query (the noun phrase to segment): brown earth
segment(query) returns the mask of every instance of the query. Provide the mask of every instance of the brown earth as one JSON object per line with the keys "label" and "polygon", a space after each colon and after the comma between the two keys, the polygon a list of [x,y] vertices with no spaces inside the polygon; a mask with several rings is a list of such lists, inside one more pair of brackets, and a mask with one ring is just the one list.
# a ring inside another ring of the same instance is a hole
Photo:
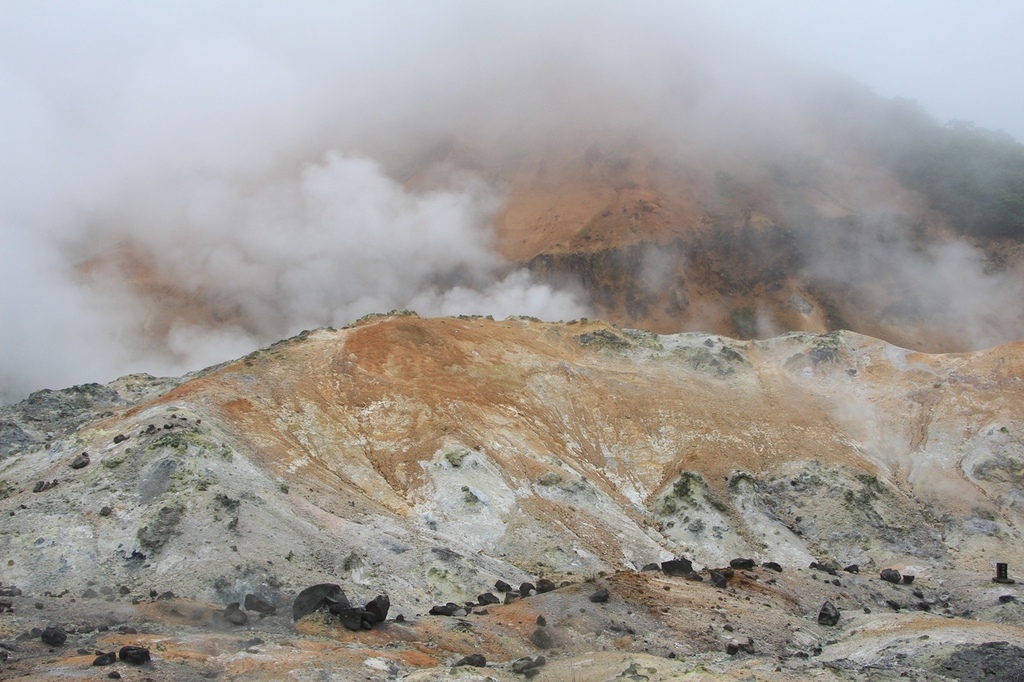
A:
{"label": "brown earth", "polygon": [[[539,679],[807,678],[870,679],[946,679],[943,666],[958,651],[996,640],[1024,646],[1020,601],[998,602],[1018,587],[991,583],[994,561],[1022,567],[1024,343],[957,355],[927,355],[849,332],[744,342],[707,334],[660,336],[592,321],[552,324],[524,319],[394,317],[375,316],[343,330],[312,331],[155,391],[156,382],[130,377],[110,385],[124,397],[86,425],[11,451],[0,463],[0,589],[18,587],[10,611],[0,614],[1,678],[96,677],[88,652],[137,643],[152,647],[154,662],[139,674],[154,679],[200,679],[211,673],[249,679],[447,679],[452,662],[474,651],[486,655],[492,679],[519,679],[507,668],[514,658],[542,653],[528,640],[542,614],[556,644]],[[337,581],[357,604],[384,592],[407,621],[353,634],[322,613],[291,624],[290,600],[307,585]],[[545,576],[567,587],[456,618],[425,615],[434,603],[473,601],[501,578],[514,585]],[[232,627],[219,612],[252,592],[279,606],[277,614]],[[738,556],[781,563],[784,571],[737,571],[725,590],[709,586],[709,571]],[[679,554],[695,561],[703,583],[638,570]],[[54,622],[72,632],[67,645],[52,652],[24,632]],[[51,428],[42,414],[14,405],[3,418],[28,433]],[[816,613],[827,598],[843,611],[840,626],[819,626]],[[877,578],[887,566],[915,576],[913,585],[893,586]],[[810,561],[861,566],[860,575],[809,570]],[[68,463],[83,450],[92,456],[89,466],[73,471]],[[586,599],[600,585],[612,593],[607,605]],[[753,653],[724,651],[751,637]],[[38,480],[59,485],[33,494]]]}

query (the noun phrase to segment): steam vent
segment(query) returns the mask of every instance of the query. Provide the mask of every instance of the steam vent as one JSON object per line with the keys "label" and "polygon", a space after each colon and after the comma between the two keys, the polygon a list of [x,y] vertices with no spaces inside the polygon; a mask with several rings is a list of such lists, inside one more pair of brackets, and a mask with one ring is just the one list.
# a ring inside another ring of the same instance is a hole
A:
{"label": "steam vent", "polygon": [[[0,680],[515,682],[722,681],[1024,681],[1024,148],[1015,137],[1021,76],[998,69],[1024,63],[1015,2],[907,8],[840,2],[758,8],[756,3],[346,3],[7,3],[0,30],[0,490]],[[906,77],[909,55],[935,78]],[[842,62],[843,45],[856,45],[857,63]]]}

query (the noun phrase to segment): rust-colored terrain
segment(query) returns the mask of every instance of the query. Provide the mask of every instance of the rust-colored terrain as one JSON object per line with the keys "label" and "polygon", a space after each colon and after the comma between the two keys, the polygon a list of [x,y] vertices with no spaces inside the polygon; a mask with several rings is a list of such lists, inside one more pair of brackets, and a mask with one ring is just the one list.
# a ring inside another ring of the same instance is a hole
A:
{"label": "rust-colored terrain", "polygon": [[[1015,655],[1024,644],[1018,586],[991,582],[996,561],[1024,567],[1022,472],[1024,465],[1024,345],[1017,343],[966,354],[928,355],[850,332],[792,334],[758,342],[701,333],[662,336],[587,320],[556,324],[527,319],[437,318],[397,314],[368,318],[342,330],[315,330],[178,381],[133,375],[111,384],[40,393],[4,411],[4,457],[0,462],[0,589],[12,591],[0,620],[3,679],[94,679],[93,654],[133,643],[150,647],[154,660],[141,670],[117,663],[127,679],[449,679],[522,679],[510,667],[519,656],[547,656],[540,680],[673,679],[890,679],[963,679],[962,661]],[[390,619],[371,630],[351,632],[323,610],[292,623],[291,602],[301,590],[317,583],[337,583],[360,605],[380,593],[391,597]],[[444,616],[427,615],[434,604],[475,602],[500,579],[514,585],[552,579],[558,590]],[[252,593],[278,608],[231,625],[223,609]],[[678,556],[693,561],[694,580],[642,569]],[[65,646],[47,648],[31,630],[53,623],[70,633]],[[754,568],[733,569],[724,587],[713,587],[711,574],[738,558],[754,559]],[[487,657],[488,670],[447,667],[474,651]],[[818,624],[818,611],[827,599],[842,612],[837,626]],[[886,567],[914,576],[913,584],[893,585],[879,579]],[[536,646],[537,616],[544,616],[551,649]],[[87,467],[69,468],[82,451],[91,456]],[[604,586],[610,598],[596,603],[587,598]]]}

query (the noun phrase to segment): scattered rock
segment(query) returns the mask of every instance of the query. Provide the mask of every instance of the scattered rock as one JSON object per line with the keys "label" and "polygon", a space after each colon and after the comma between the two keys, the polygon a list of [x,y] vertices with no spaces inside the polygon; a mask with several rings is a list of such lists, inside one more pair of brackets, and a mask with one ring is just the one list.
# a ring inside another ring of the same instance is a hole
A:
{"label": "scattered rock", "polygon": [[479,605],[484,606],[492,604],[498,604],[501,602],[500,598],[492,593],[488,592],[487,593],[483,593],[478,596],[477,601]]}
{"label": "scattered rock", "polygon": [[720,589],[724,589],[727,585],[727,581],[725,576],[717,571],[712,570],[710,573],[710,578],[712,586]]}
{"label": "scattered rock", "polygon": [[95,598],[99,595],[94,589],[89,588],[82,593],[82,598],[89,599]]}
{"label": "scattered rock", "polygon": [[531,596],[531,592],[536,592],[536,587],[533,583],[527,582],[523,582],[519,588],[519,592],[522,597],[526,597]]}
{"label": "scattered rock", "polygon": [[686,576],[693,572],[692,562],[684,558],[681,557],[661,563],[661,569],[666,575],[680,577]]}
{"label": "scattered rock", "polygon": [[963,682],[974,682],[978,680],[999,680],[1009,682],[1024,679],[1024,648],[1002,641],[998,642],[987,642],[979,645],[971,644],[960,645],[954,653],[940,665],[948,676]]}
{"label": "scattered rock", "polygon": [[900,584],[902,580],[901,574],[897,570],[890,568],[881,570],[880,575],[882,580],[895,584]]}
{"label": "scattered rock", "polygon": [[82,452],[82,453],[76,456],[70,465],[71,468],[76,470],[84,468],[90,464],[90,457],[86,452]]}
{"label": "scattered rock", "polygon": [[772,561],[764,562],[760,565],[767,569],[777,572],[782,572],[782,567],[779,563]]}
{"label": "scattered rock", "polygon": [[1010,594],[1005,594],[1007,595],[1002,595],[998,597],[998,601],[1003,604],[1010,603],[1015,601],[1015,596]]}
{"label": "scattered rock", "polygon": [[110,665],[116,662],[116,652],[100,653],[94,660],[92,664],[94,666],[105,666]]}
{"label": "scattered rock", "polygon": [[117,434],[113,439],[113,443],[115,444],[119,444],[127,440],[129,438],[128,437],[122,434]]}
{"label": "scattered rock", "polygon": [[486,667],[486,659],[482,654],[474,653],[476,654],[471,654],[461,659],[453,665],[455,667],[465,666],[482,667]]}
{"label": "scattered rock", "polygon": [[819,624],[827,626],[835,626],[838,622],[840,618],[840,612],[838,608],[833,605],[831,601],[825,601],[820,610],[817,619]]}
{"label": "scattered rock", "polygon": [[539,627],[530,635],[530,641],[538,648],[547,650],[554,647],[555,643],[547,628]]}
{"label": "scattered rock", "polygon": [[55,479],[52,481],[40,481],[35,484],[32,490],[33,493],[38,493],[43,492],[49,490],[58,485],[59,481]]}
{"label": "scattered rock", "polygon": [[541,627],[543,627],[547,625],[547,621],[543,615],[538,615],[536,620],[536,624]]}
{"label": "scattered rock", "polygon": [[859,564],[851,564],[842,569],[846,572],[853,574],[859,574]]}
{"label": "scattered rock", "polygon": [[150,661],[151,658],[149,649],[145,647],[133,646],[125,646],[120,649],[118,656],[121,661],[134,665],[142,665]]}
{"label": "scattered rock", "polygon": [[348,601],[341,587],[336,584],[318,584],[307,588],[298,594],[293,603],[293,621],[297,621],[303,617],[318,610],[326,605],[343,603],[348,606]]}
{"label": "scattered rock", "polygon": [[374,599],[367,603],[365,607],[365,613],[370,614],[370,619],[364,618],[364,620],[372,620],[371,625],[379,623],[385,622],[391,605],[388,595],[377,595]]}
{"label": "scattered rock", "polygon": [[812,562],[809,566],[810,568],[821,571],[833,576],[837,575],[837,571],[835,566],[827,563]]}
{"label": "scattered rock", "polygon": [[735,558],[730,561],[730,567],[736,570],[752,570],[755,566],[755,562],[753,559],[743,558]]}
{"label": "scattered rock", "polygon": [[607,588],[601,587],[590,595],[588,598],[590,602],[597,603],[606,603],[610,596],[610,594]]}
{"label": "scattered rock", "polygon": [[902,574],[902,580],[903,584],[912,584],[916,576],[912,575],[908,575],[904,574],[903,576]]}
{"label": "scattered rock", "polygon": [[520,592],[514,591],[509,591],[505,593],[504,603],[508,604],[512,602],[521,598]]}
{"label": "scattered rock", "polygon": [[245,597],[244,606],[245,610],[259,613],[265,615],[273,615],[276,611],[276,607],[261,597],[254,594],[247,594]]}
{"label": "scattered rock", "polygon": [[504,581],[499,579],[495,582],[494,586],[497,591],[504,593],[510,592],[513,589],[511,585]]}
{"label": "scattered rock", "polygon": [[337,616],[342,625],[347,629],[351,631],[359,631],[363,629],[370,629],[373,625],[364,619],[364,614],[373,616],[361,608],[352,606],[347,603],[340,604],[332,604],[329,609],[331,614]]}
{"label": "scattered rock", "polygon": [[449,602],[444,605],[436,605],[431,607],[428,615],[453,616],[455,612],[461,609],[460,605],[450,602]]}
{"label": "scattered rock", "polygon": [[246,613],[240,609],[240,605],[238,602],[234,602],[229,604],[223,613],[224,618],[229,622],[236,625],[243,625],[248,621],[248,617]]}
{"label": "scattered rock", "polygon": [[552,580],[544,578],[542,578],[537,581],[536,585],[536,589],[538,593],[545,593],[553,591],[557,588],[556,584]]}
{"label": "scattered rock", "polygon": [[516,674],[525,674],[532,669],[538,669],[546,664],[546,660],[544,656],[538,656],[535,658],[525,657],[518,659],[511,664],[511,671]]}
{"label": "scattered rock", "polygon": [[63,646],[67,639],[67,634],[62,628],[55,626],[49,626],[43,630],[39,636],[43,643],[55,647]]}

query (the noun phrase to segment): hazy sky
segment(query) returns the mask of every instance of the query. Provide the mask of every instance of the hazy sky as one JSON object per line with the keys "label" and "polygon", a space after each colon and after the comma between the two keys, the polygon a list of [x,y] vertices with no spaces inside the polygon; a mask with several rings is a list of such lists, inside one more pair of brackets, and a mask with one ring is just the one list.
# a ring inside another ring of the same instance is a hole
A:
{"label": "hazy sky", "polygon": [[[411,307],[423,314],[525,314],[555,320],[587,315],[589,304],[571,289],[554,289],[502,259],[492,246],[492,220],[501,205],[500,191],[454,168],[429,192],[414,191],[389,174],[384,156],[406,144],[473,134],[496,142],[620,126],[744,144],[748,132],[784,142],[794,86],[811,68],[835,68],[883,94],[916,99],[941,122],[962,118],[1024,139],[1023,40],[1024,2],[787,0],[672,2],[423,0],[364,2],[233,0],[0,1],[0,400],[13,400],[33,389],[112,379],[127,372],[178,373],[242,355],[305,328],[346,324],[362,314]],[[141,295],[134,285],[148,280],[174,284],[178,307]],[[971,254],[946,269],[960,273]]]}
{"label": "hazy sky", "polygon": [[1024,2],[1009,0],[719,0],[703,3],[715,14],[728,19],[740,30],[747,31],[797,60],[832,66],[872,87],[880,96],[905,97],[919,101],[940,123],[955,119],[968,120],[983,128],[1002,129],[1024,143],[1024,39],[1020,38],[1024,21]]}

